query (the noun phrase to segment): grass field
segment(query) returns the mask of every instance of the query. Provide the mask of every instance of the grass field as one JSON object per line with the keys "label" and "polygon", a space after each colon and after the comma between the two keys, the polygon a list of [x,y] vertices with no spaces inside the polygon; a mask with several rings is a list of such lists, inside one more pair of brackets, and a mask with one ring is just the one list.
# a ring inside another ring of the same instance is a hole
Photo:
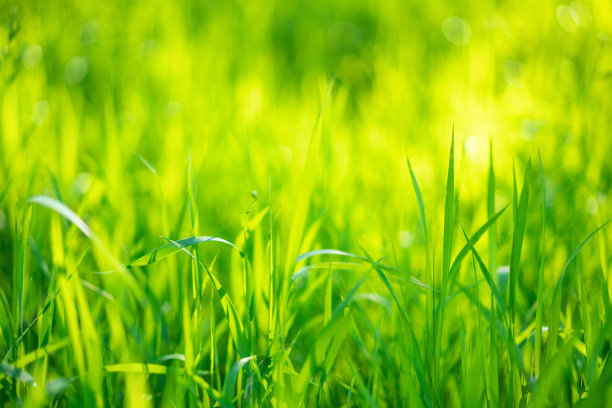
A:
{"label": "grass field", "polygon": [[612,3],[608,1],[330,1],[66,1],[0,0],[0,406],[409,407],[612,406],[612,249],[612,130]]}

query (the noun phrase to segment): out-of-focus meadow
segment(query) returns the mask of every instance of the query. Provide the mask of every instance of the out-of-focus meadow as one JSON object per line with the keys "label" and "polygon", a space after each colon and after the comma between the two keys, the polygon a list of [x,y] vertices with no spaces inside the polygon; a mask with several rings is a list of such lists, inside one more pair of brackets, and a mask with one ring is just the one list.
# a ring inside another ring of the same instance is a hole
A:
{"label": "out-of-focus meadow", "polygon": [[[600,225],[612,216],[612,51],[612,3],[603,0],[577,2],[308,1],[40,2],[0,2],[0,337],[0,399],[5,402],[65,406],[95,405],[348,406],[567,405],[610,401],[610,250],[612,228],[601,228],[572,259],[572,252]],[[454,173],[448,178],[452,128]],[[420,187],[415,193],[407,158]],[[361,257],[350,257],[320,249],[341,250]],[[458,260],[455,279],[449,261]],[[427,217],[422,223],[419,199]]]}

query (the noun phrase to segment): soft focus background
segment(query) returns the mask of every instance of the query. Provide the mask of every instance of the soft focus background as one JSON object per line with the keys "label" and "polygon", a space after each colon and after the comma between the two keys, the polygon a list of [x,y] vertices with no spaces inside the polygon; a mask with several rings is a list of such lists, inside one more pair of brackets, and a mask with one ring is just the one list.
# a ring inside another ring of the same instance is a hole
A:
{"label": "soft focus background", "polygon": [[[3,309],[0,355],[7,364],[54,343],[58,349],[19,367],[35,375],[39,388],[2,380],[2,399],[40,404],[211,404],[220,399],[184,372],[213,370],[200,376],[220,393],[233,363],[243,356],[232,342],[224,311],[204,270],[183,253],[145,268],[128,269],[145,293],[138,293],[111,271],[118,268],[107,255],[124,265],[171,240],[200,235],[220,237],[236,244],[246,257],[218,243],[201,244],[195,253],[229,291],[249,338],[249,355],[258,355],[240,373],[234,404],[247,404],[249,394],[263,405],[343,405],[352,394],[351,404],[396,406],[423,401],[410,364],[401,362],[393,344],[403,335],[393,300],[379,279],[368,278],[360,290],[375,300],[357,307],[341,355],[326,368],[327,386],[299,394],[290,384],[306,364],[308,354],[328,319],[325,280],[309,274],[287,293],[297,254],[326,247],[374,257],[438,288],[441,279],[445,185],[453,126],[458,218],[472,232],[485,223],[490,143],[496,172],[495,205],[499,210],[513,199],[513,170],[520,188],[529,160],[532,189],[518,285],[518,327],[531,333],[537,299],[542,224],[538,151],[545,175],[547,223],[544,272],[545,305],[570,254],[590,232],[611,216],[612,166],[612,3],[608,1],[424,1],[171,1],[0,1],[0,285]],[[564,285],[561,326],[585,334],[587,313],[593,334],[608,328],[604,310],[612,230],[607,228],[585,247]],[[477,355],[477,309],[460,293],[448,307],[443,343],[445,368],[438,391],[443,405],[457,405],[471,389],[477,406],[490,399],[484,381],[466,379],[462,345]],[[426,349],[425,292],[400,280],[392,282],[412,320],[417,340]],[[107,254],[55,213],[26,201],[42,193],[74,210],[97,235]],[[498,257],[490,263],[485,238],[478,247],[493,273],[509,264],[514,221],[509,209],[497,222]],[[587,379],[570,373],[560,401],[576,404],[602,372],[601,366]],[[186,371],[166,375],[146,375],[105,367],[125,363],[155,363]],[[411,161],[423,194],[430,242],[427,251],[406,159]],[[334,309],[341,303],[359,276],[337,272],[329,285]],[[280,345],[288,349],[288,367],[268,378],[263,368]],[[509,401],[505,395],[504,352],[500,344],[500,383],[502,406]],[[595,296],[586,313],[580,310],[580,285]],[[467,256],[460,281],[473,284],[472,260]],[[609,337],[599,354],[586,350],[587,358],[606,360]],[[457,223],[453,254],[466,243]],[[425,272],[431,265],[439,273],[433,284]],[[264,378],[252,385],[257,366]],[[275,337],[270,317],[281,327]],[[48,304],[55,289],[63,291]],[[527,372],[534,366],[525,356]]]}

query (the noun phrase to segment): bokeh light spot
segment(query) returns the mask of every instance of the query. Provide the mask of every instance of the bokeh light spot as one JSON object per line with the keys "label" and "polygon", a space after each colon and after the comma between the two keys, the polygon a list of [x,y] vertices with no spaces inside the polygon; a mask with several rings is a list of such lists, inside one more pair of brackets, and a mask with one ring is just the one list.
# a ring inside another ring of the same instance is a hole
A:
{"label": "bokeh light spot", "polygon": [[448,41],[456,45],[467,45],[471,38],[471,29],[469,25],[463,18],[456,16],[452,16],[445,19],[442,23],[442,30],[444,35]]}
{"label": "bokeh light spot", "polygon": [[75,57],[69,61],[65,68],[64,73],[64,78],[67,83],[71,85],[75,85],[81,82],[84,78],[87,72],[88,68],[88,64],[86,58],[78,56],[80,57]]}
{"label": "bokeh light spot", "polygon": [[405,230],[401,230],[399,233],[399,238],[401,247],[403,248],[407,248],[411,246],[414,242],[414,238],[413,234],[409,231]]}
{"label": "bokeh light spot", "polygon": [[80,40],[82,45],[87,46],[93,45],[98,41],[99,35],[99,26],[96,20],[90,20],[83,25],[81,29],[81,35]]}
{"label": "bokeh light spot", "polygon": [[574,33],[578,30],[578,25],[576,19],[575,13],[568,5],[562,5],[557,8],[557,19],[561,27],[566,31],[570,33]]}
{"label": "bokeh light spot", "polygon": [[522,64],[518,61],[514,60],[507,60],[504,65],[504,77],[509,85],[520,88],[522,85],[522,74],[523,68]]}
{"label": "bokeh light spot", "polygon": [[24,51],[22,55],[22,61],[25,68],[32,68],[38,65],[42,59],[43,55],[43,51],[39,44],[32,44],[34,45],[27,46]]}
{"label": "bokeh light spot", "polygon": [[41,100],[35,104],[33,109],[32,116],[32,123],[37,126],[41,126],[46,120],[48,116],[49,110],[49,106],[47,100]]}

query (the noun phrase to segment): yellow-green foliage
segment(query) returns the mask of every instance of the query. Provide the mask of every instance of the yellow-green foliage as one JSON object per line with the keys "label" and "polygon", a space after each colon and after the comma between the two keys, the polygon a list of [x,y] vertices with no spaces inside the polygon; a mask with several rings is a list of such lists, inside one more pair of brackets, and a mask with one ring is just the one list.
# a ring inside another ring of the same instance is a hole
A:
{"label": "yellow-green foliage", "polygon": [[612,403],[610,229],[605,223],[612,215],[612,2],[608,1],[274,1],[66,1],[0,0],[0,402],[17,406],[328,406],[570,406],[581,402],[601,407]]}

